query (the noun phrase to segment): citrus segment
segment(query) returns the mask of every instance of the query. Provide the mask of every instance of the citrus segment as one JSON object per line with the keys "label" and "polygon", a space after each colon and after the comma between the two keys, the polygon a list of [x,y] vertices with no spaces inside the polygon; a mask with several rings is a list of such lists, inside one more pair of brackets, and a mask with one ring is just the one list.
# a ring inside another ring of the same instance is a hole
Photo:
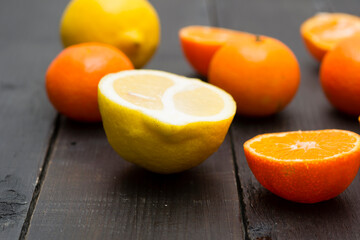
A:
{"label": "citrus segment", "polygon": [[172,80],[162,77],[158,76],[144,75],[138,75],[125,78],[120,78],[114,81],[114,88],[117,94],[124,99],[136,105],[151,109],[155,109],[159,110],[163,109],[163,105],[161,99],[165,90],[174,84]]}
{"label": "citrus segment", "polygon": [[193,68],[200,74],[204,76],[207,76],[210,63],[213,56],[218,49],[224,45],[230,42],[234,41],[238,41],[251,35],[247,33],[223,28],[219,28],[206,26],[188,26],[183,28],[179,32],[179,36],[182,48],[186,58]]}
{"label": "citrus segment", "polygon": [[318,13],[318,14],[310,18],[303,23],[300,30],[305,43],[307,47],[310,52],[317,60],[321,61],[323,57],[326,53],[337,45],[340,41],[344,39],[352,36],[360,32],[360,18],[349,14],[339,13]]}
{"label": "citrus segment", "polygon": [[245,155],[250,168],[257,179],[263,186],[275,194],[286,199],[298,202],[309,203],[314,203],[330,199],[335,197],[345,190],[351,183],[355,177],[358,171],[360,163],[360,136],[352,132],[341,130],[320,130],[316,131],[301,131],[258,135],[244,144]]}
{"label": "citrus segment", "polygon": [[198,165],[216,151],[223,141],[236,111],[236,105],[231,96],[221,89],[196,79],[191,79],[165,72],[150,70],[133,70],[107,75],[100,81],[98,89],[99,105],[105,131],[109,142],[116,152],[127,161],[132,162],[151,171],[161,173],[171,173],[183,171]]}
{"label": "citrus segment", "polygon": [[185,90],[181,92],[175,94],[174,98],[174,102],[176,109],[186,114],[196,116],[210,116],[215,115],[221,112],[224,107],[224,102],[221,97],[219,97],[217,93],[207,88],[203,87],[199,87],[191,90]]}
{"label": "citrus segment", "polygon": [[253,150],[254,148],[258,154],[269,156],[276,159],[283,160],[295,160],[299,159],[304,160],[318,159],[323,160],[332,156],[351,151],[355,146],[358,138],[345,132],[339,132],[335,131],[326,133],[326,138],[324,138],[324,133],[320,131],[315,131],[311,132],[294,132],[281,135],[266,136],[266,140],[253,142],[250,146]]}

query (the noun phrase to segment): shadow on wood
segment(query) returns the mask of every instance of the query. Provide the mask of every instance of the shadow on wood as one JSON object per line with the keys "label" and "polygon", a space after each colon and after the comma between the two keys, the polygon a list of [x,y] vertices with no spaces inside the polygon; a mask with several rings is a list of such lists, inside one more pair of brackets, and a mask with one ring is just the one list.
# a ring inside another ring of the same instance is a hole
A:
{"label": "shadow on wood", "polygon": [[[310,240],[313,236],[310,229],[317,228],[319,232],[325,231],[327,230],[320,230],[322,225],[325,225],[329,222],[335,222],[339,219],[352,219],[352,207],[345,195],[339,195],[338,197],[322,202],[314,204],[303,204],[289,201],[281,198],[273,194],[269,191],[262,187],[258,188],[248,188],[245,196],[249,197],[243,200],[247,203],[247,211],[260,215],[280,216],[272,219],[271,224],[268,219],[263,221],[259,219],[255,220],[254,216],[249,215],[249,219],[254,222],[248,229],[248,233],[251,239],[276,239],[278,235],[290,235],[295,234],[297,230],[296,225],[300,224],[305,228],[309,228],[308,234],[302,233],[302,236],[306,235]],[[350,224],[347,220],[343,225]]]}
{"label": "shadow on wood", "polygon": [[[207,175],[196,170],[196,169],[180,173],[168,175],[164,175],[150,172],[134,165],[131,165],[115,174],[116,178],[111,184],[111,188],[116,190],[116,192],[124,194],[126,191],[130,195],[136,193],[138,197],[147,197],[155,194],[159,196],[163,195],[163,201],[171,203],[175,203],[179,201],[187,201],[195,203],[197,201],[205,202],[207,201],[211,201],[211,199],[203,199],[203,190],[207,191],[209,195],[217,195],[219,181],[220,175]],[[175,206],[172,206],[172,211],[180,210],[181,212],[182,205]]]}

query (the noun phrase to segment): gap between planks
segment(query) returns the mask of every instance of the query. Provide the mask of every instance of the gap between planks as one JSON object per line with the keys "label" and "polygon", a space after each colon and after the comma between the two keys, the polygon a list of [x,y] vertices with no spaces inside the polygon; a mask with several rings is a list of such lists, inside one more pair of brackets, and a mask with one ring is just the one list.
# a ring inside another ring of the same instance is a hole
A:
{"label": "gap between planks", "polygon": [[207,7],[207,11],[209,19],[209,22],[211,26],[219,27],[219,24],[217,10],[216,1],[214,0],[205,0],[205,4]]}
{"label": "gap between planks", "polygon": [[[238,195],[239,201],[239,208],[241,212],[242,223],[244,231],[245,239],[246,240],[250,240],[250,238],[248,232],[248,222],[245,205],[244,201],[244,197],[241,180],[239,176],[239,167],[236,160],[236,155],[233,136],[232,127],[230,127],[229,132],[231,147],[232,158],[233,160],[234,172],[235,176]],[[219,23],[217,11],[217,4],[215,0],[205,0],[207,7],[208,17],[209,15],[209,21],[211,26],[219,27]]]}
{"label": "gap between planks", "polygon": [[243,229],[244,227],[245,240],[250,240],[250,238],[248,232],[248,223],[245,205],[244,200],[244,196],[240,177],[239,176],[239,167],[236,160],[236,154],[234,142],[235,142],[231,128],[230,127],[229,131],[231,147],[231,150],[233,158],[234,170],[237,188],[239,201],[239,206],[241,213],[242,221]]}
{"label": "gap between planks", "polygon": [[53,130],[51,134],[45,157],[42,165],[40,171],[37,183],[36,184],[30,204],[25,220],[20,233],[19,240],[23,240],[27,238],[26,237],[28,230],[30,226],[31,219],[38,199],[40,194],[42,185],[44,181],[52,152],[55,145],[60,127],[60,114],[57,114],[56,118],[55,118],[53,126]]}

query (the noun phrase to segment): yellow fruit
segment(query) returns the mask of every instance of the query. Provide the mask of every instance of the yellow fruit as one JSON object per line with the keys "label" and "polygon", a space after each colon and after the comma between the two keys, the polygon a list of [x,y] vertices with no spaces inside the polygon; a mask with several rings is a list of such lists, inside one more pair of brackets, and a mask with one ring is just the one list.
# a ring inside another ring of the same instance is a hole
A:
{"label": "yellow fruit", "polygon": [[158,17],[156,11],[148,1],[140,0],[72,0],[67,7],[62,17],[61,24],[61,39],[65,47],[82,42],[100,42],[113,45],[123,51],[130,59],[136,68],[140,68],[146,64],[155,52],[159,43],[160,35],[160,26]]}
{"label": "yellow fruit", "polygon": [[166,72],[150,70],[129,70],[105,76],[100,82],[98,88],[98,101],[104,127],[109,143],[120,156],[126,160],[154,172],[167,174],[184,171],[200,164],[216,151],[223,141],[236,111],[236,106],[232,97],[224,91],[214,86],[196,79],[191,79]]}

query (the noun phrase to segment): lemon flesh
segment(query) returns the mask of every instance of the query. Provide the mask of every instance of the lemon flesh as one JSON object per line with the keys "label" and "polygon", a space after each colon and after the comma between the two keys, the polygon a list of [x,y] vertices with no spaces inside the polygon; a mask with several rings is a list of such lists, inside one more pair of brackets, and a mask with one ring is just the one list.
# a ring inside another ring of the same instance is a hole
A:
{"label": "lemon flesh", "polygon": [[156,50],[160,40],[160,26],[158,17],[156,11],[148,1],[140,0],[72,0],[65,10],[62,17],[60,29],[62,42],[65,47],[84,42],[100,42],[113,45],[123,51],[130,59],[136,68],[142,68],[151,58]]}
{"label": "lemon flesh", "polygon": [[218,149],[225,137],[236,111],[236,105],[231,96],[221,89],[196,79],[191,79],[176,75],[159,71],[147,70],[131,70],[105,76],[99,83],[98,92],[99,106],[106,135],[110,144],[121,157],[126,160],[154,172],[166,174],[180,172],[199,165]]}

